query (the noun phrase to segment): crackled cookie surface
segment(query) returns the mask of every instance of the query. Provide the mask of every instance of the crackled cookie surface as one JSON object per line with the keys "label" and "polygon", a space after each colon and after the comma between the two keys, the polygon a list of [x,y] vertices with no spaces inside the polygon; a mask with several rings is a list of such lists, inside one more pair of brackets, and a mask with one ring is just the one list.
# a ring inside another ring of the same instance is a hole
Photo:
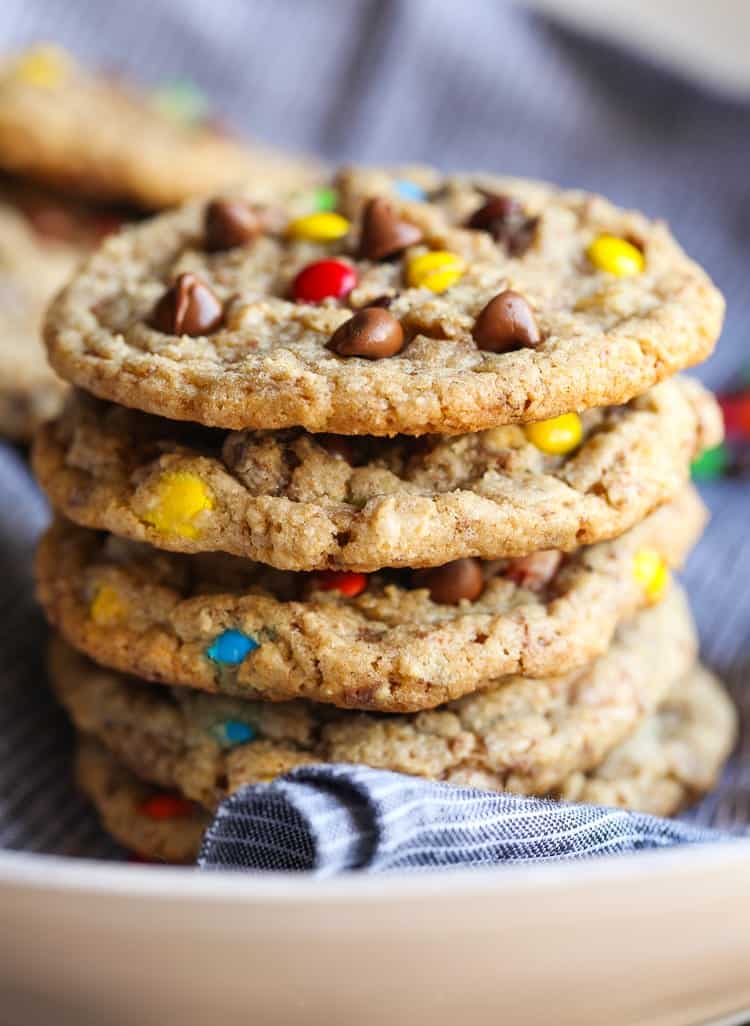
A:
{"label": "crackled cookie surface", "polygon": [[721,440],[721,415],[716,401],[695,381],[680,379],[663,383],[626,406],[584,412],[579,443],[568,452],[554,452],[533,434],[516,425],[463,436],[382,439],[308,434],[302,430],[229,433],[189,426],[105,403],[77,392],[61,418],[38,435],[34,455],[35,474],[57,509],[75,522],[175,551],[225,551],[290,570],[329,569],[371,571],[384,567],[437,565],[468,556],[487,558],[520,556],[548,548],[567,550],[620,534],[679,491],[688,479],[691,459]]}
{"label": "crackled cookie surface", "polygon": [[386,715],[339,710],[305,701],[273,704],[207,695],[181,688],[154,687],[96,666],[58,640],[51,647],[50,669],[54,689],[79,730],[97,737],[124,763],[150,781],[175,789],[210,808],[243,784],[269,780],[307,762],[361,763],[438,780],[541,795],[561,785],[573,772],[587,773],[652,713],[693,664],[698,643],[683,595],[676,589],[662,605],[642,613],[618,631],[609,650],[595,664],[568,675],[547,678],[509,677],[496,682],[492,689],[416,715]]}
{"label": "crackled cookie surface", "polygon": [[151,680],[274,701],[303,697],[340,706],[385,711],[415,711],[491,686],[492,679],[509,674],[550,675],[584,665],[605,650],[618,624],[641,607],[658,602],[669,590],[669,566],[679,565],[699,536],[705,519],[704,507],[691,489],[616,540],[578,549],[566,559],[552,549],[513,561],[480,562],[469,558],[427,570],[382,572],[370,575],[346,572],[292,573],[217,554],[175,555],[59,522],[43,539],[37,557],[37,593],[49,619],[69,642],[101,663]]}
{"label": "crackled cookie surface", "polygon": [[40,334],[44,309],[54,293],[72,273],[83,251],[78,245],[57,239],[43,238],[35,232],[24,215],[7,202],[0,188],[0,434],[18,441],[28,441],[37,425],[60,411],[66,387],[49,366]]}
{"label": "crackled cookie surface", "polygon": [[168,206],[238,181],[252,182],[271,177],[279,188],[293,188],[309,180],[318,172],[314,165],[258,146],[245,147],[227,137],[207,120],[204,100],[184,83],[148,95],[139,93],[117,78],[88,73],[69,54],[50,46],[41,46],[7,59],[0,69],[0,167],[91,197],[124,200],[149,208]]}
{"label": "crackled cookie surface", "polygon": [[[303,427],[310,431],[377,435],[469,432],[508,423],[548,420],[593,407],[624,403],[675,371],[706,358],[718,338],[724,301],[702,270],[686,257],[663,224],[617,208],[599,197],[522,180],[463,177],[436,180],[420,202],[398,194],[403,185],[385,175],[351,172],[338,182],[337,209],[302,216],[263,204],[253,189],[164,215],[108,241],[75,278],[50,311],[45,330],[52,362],[63,376],[100,397],[167,417],[233,429]],[[571,430],[568,420],[546,431]]]}

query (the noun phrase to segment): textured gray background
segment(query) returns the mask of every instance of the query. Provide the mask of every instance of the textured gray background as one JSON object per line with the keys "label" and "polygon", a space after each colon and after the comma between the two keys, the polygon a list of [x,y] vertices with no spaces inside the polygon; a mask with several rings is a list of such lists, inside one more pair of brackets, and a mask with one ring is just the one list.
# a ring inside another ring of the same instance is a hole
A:
{"label": "textured gray background", "polygon": [[[4,0],[0,17],[0,46],[15,47],[39,38],[56,40],[90,62],[125,70],[150,85],[187,76],[204,89],[233,126],[274,144],[316,151],[330,160],[430,161],[444,167],[483,168],[547,178],[604,191],[615,200],[666,217],[689,252],[705,264],[729,298],[729,317],[719,352],[700,373],[713,387],[725,384],[749,361],[746,327],[750,310],[750,108],[706,92],[629,54],[578,37],[548,20],[494,0],[253,0]],[[6,580],[0,599],[0,653],[4,670],[0,716],[0,845],[90,850],[92,831],[64,779],[65,752],[46,740],[60,719],[35,685],[40,676],[40,624],[30,607],[28,565],[32,542],[45,514],[19,467],[8,454],[0,460],[0,556]],[[707,494],[716,516],[688,569],[687,579],[699,619],[707,660],[730,678],[739,701],[744,704],[750,649],[750,550],[745,533],[750,506],[746,481],[734,480],[712,487]],[[698,816],[719,825],[749,821],[750,741],[748,737],[719,794],[704,804]]]}

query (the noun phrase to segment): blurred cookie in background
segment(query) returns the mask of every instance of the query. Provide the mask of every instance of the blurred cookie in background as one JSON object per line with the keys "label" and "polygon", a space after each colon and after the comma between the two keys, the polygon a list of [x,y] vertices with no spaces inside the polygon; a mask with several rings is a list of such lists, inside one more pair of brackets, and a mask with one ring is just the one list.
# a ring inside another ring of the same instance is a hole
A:
{"label": "blurred cookie in background", "polygon": [[0,168],[91,198],[128,202],[151,210],[176,204],[193,196],[239,182],[252,182],[272,179],[276,188],[292,188],[312,180],[321,170],[315,162],[255,145],[247,146],[229,136],[215,121],[203,95],[187,82],[177,82],[151,93],[141,92],[116,76],[91,72],[77,64],[71,55],[54,46],[40,45],[6,59],[0,67]]}
{"label": "blurred cookie in background", "polygon": [[28,442],[38,424],[59,412],[67,386],[59,380],[48,364],[40,335],[40,324],[47,301],[71,274],[83,249],[79,244],[60,239],[44,238],[35,232],[27,218],[0,193],[0,336],[0,434],[15,441]]}

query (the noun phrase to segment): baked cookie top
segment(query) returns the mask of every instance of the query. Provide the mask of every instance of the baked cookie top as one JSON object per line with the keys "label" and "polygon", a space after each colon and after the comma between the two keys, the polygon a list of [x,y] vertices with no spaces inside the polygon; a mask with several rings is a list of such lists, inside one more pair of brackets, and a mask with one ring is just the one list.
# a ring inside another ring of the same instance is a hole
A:
{"label": "baked cookie top", "polygon": [[560,786],[574,772],[587,773],[649,716],[693,665],[698,644],[684,597],[676,588],[665,601],[619,629],[608,652],[587,668],[567,675],[541,679],[514,676],[496,682],[495,688],[416,715],[354,713],[303,701],[275,704],[207,695],[185,689],[156,687],[96,666],[58,640],[51,648],[50,670],[54,689],[79,730],[97,737],[125,764],[152,782],[176,789],[210,809],[242,785],[270,780],[300,765],[324,762],[358,763],[453,783],[542,795]]}
{"label": "baked cookie top", "polygon": [[232,429],[305,427],[308,431],[379,435],[470,432],[510,423],[546,420],[589,408],[624,403],[671,374],[708,356],[719,334],[724,301],[703,271],[686,257],[663,224],[617,208],[600,197],[519,179],[467,176],[438,179],[421,201],[402,198],[403,182],[383,174],[350,171],[339,178],[335,209],[301,216],[267,202],[253,189],[168,213],[110,239],[82,269],[48,312],[46,335],[52,363],[63,377],[103,398],[167,417]]}
{"label": "baked cookie top", "polygon": [[319,172],[316,165],[259,146],[246,147],[228,137],[207,119],[200,103],[191,103],[186,84],[149,95],[141,93],[118,78],[90,72],[75,62],[71,55],[53,46],[40,46],[6,59],[0,68],[0,167],[90,197],[123,200],[148,208],[162,208],[237,182],[272,177],[278,187],[294,188]]}
{"label": "baked cookie top", "polygon": [[384,567],[440,565],[465,556],[492,558],[523,556],[541,549],[569,550],[623,533],[661,503],[674,497],[688,480],[691,460],[722,439],[721,413],[715,400],[695,381],[677,378],[663,383],[626,406],[587,411],[576,419],[574,436],[561,440],[539,432],[539,425],[496,428],[468,435],[379,438],[312,435],[301,429],[229,433],[157,418],[75,393],[62,417],[37,435],[33,461],[37,478],[58,511],[77,523],[175,551],[193,552],[219,550],[291,570],[336,569],[368,572]]}
{"label": "baked cookie top", "polygon": [[344,572],[292,573],[217,554],[176,555],[60,522],[44,537],[37,555],[37,594],[49,619],[65,639],[98,662],[153,681],[272,701],[302,697],[339,706],[393,712],[426,709],[482,688],[511,673],[545,676],[580,667],[605,651],[619,623],[669,592],[669,566],[679,565],[699,536],[706,513],[694,490],[689,490],[616,540],[578,549],[565,559],[553,549],[514,561],[481,562],[469,558],[425,571],[383,571],[370,575]]}

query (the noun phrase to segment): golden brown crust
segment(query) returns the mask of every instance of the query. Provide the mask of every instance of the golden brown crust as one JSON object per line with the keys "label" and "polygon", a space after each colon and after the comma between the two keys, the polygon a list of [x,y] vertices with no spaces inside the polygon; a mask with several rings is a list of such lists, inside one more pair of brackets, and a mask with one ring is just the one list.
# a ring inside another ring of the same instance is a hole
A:
{"label": "golden brown crust", "polygon": [[[626,406],[583,414],[584,441],[574,453],[559,457],[541,452],[516,425],[453,438],[340,439],[338,452],[323,438],[302,431],[225,433],[188,427],[76,394],[59,420],[37,436],[33,460],[36,477],[57,510],[80,525],[107,531],[164,549],[187,552],[220,550],[290,570],[337,569],[369,572],[385,566],[431,566],[471,555],[489,559],[526,555],[541,549],[569,550],[621,534],[662,503],[673,498],[689,479],[690,463],[700,451],[721,441],[721,415],[716,401],[695,380],[668,380]],[[159,489],[176,475],[187,475],[207,486],[211,502],[187,525],[154,525],[155,513],[163,507]]]}
{"label": "golden brown crust", "polygon": [[[616,540],[576,550],[548,582],[534,592],[503,572],[503,565],[485,564],[486,585],[479,599],[449,606],[433,602],[428,591],[385,573],[371,576],[364,591],[352,598],[306,581],[312,591],[302,599],[300,576],[217,555],[178,556],[58,523],[40,544],[36,566],[38,596],[49,619],[69,642],[101,663],[151,680],[275,701],[303,697],[347,707],[389,711],[414,711],[431,707],[489,685],[490,680],[513,673],[543,676],[583,666],[605,650],[617,626],[650,600],[648,589],[635,573],[635,554],[649,551],[670,565],[679,565],[702,531],[706,510],[691,489]],[[237,663],[217,662],[214,646],[227,630],[241,632],[252,644]]]}
{"label": "golden brown crust", "polygon": [[[353,218],[354,229],[343,243],[297,241],[272,232],[246,246],[221,253],[206,253],[201,203],[164,216],[110,240],[88,263],[52,306],[45,327],[51,362],[62,376],[98,396],[156,414],[231,429],[304,427],[308,430],[377,435],[471,432],[508,423],[539,421],[571,411],[626,402],[664,378],[707,357],[716,341],[723,317],[723,299],[702,270],[685,256],[664,225],[618,209],[599,197],[516,179],[459,178],[442,181],[429,204],[392,200],[402,216],[421,227],[425,243],[386,263],[355,259],[362,192],[374,187],[366,172],[359,187],[356,174],[340,183],[341,209]],[[194,337],[168,335],[149,325],[152,308],[178,272],[197,272],[225,305],[224,325],[212,334]],[[338,356],[327,347],[331,334],[358,308],[385,293],[394,297],[389,309],[407,331],[408,344],[393,358],[371,360]],[[479,351],[471,333],[475,318],[490,298],[509,286],[526,297],[545,340],[537,347],[502,353]],[[488,233],[461,227],[483,199],[482,189],[512,193],[538,221],[534,243],[522,256],[510,258]],[[318,305],[290,301],[289,290],[296,272],[317,259],[342,254],[357,268],[360,280],[345,302],[328,300]],[[441,295],[405,285],[405,260],[426,248],[454,251],[467,263],[464,275]],[[645,271],[633,277],[617,277],[595,269],[586,257],[587,245],[602,232],[636,239],[645,256]]]}

